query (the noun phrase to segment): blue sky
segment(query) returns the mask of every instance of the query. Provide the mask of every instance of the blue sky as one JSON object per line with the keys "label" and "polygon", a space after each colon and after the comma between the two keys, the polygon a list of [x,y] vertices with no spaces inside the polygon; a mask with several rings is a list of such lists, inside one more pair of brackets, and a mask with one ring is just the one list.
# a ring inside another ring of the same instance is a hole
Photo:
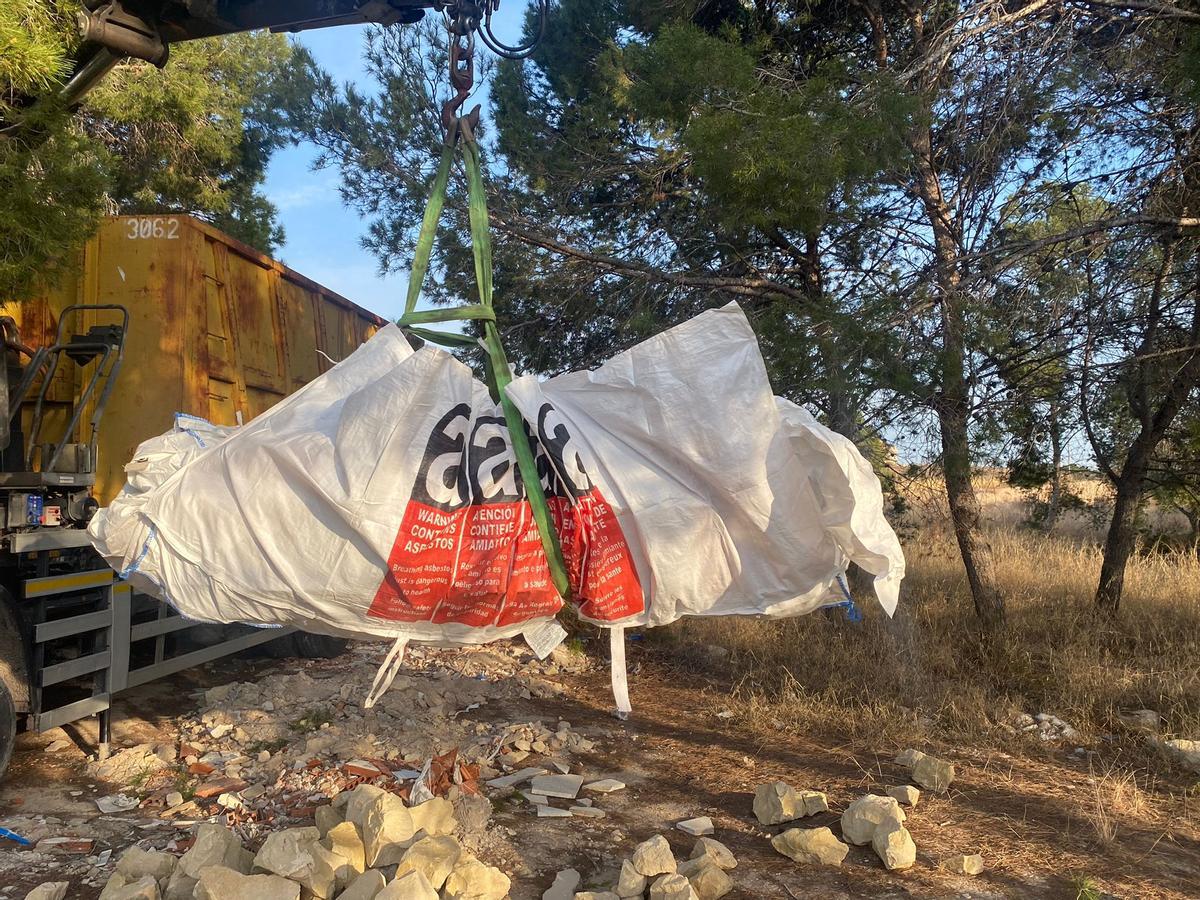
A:
{"label": "blue sky", "polygon": [[[380,276],[377,259],[359,244],[367,222],[343,206],[338,193],[339,177],[335,170],[311,171],[316,149],[304,145],[279,151],[269,165],[265,189],[268,197],[276,204],[287,239],[275,255],[293,269],[386,318],[395,318],[402,312],[407,280],[403,274]],[[294,38],[311,50],[315,58],[338,82],[356,82],[366,91],[372,87],[362,62],[363,27],[343,27],[307,31]],[[498,35],[508,42],[515,40],[525,7],[525,0],[504,0],[494,22]]]}

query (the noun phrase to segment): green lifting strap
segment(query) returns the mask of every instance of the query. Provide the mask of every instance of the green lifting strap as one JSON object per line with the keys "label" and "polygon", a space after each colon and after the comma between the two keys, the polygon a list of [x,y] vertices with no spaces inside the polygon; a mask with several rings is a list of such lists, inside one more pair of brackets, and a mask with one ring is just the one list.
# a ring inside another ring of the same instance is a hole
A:
{"label": "green lifting strap", "polygon": [[[504,391],[513,378],[498,332],[492,301],[492,259],[490,231],[479,149],[473,139],[463,139],[463,156],[468,182],[470,231],[479,299],[479,304],[419,312],[415,308],[429,265],[438,224],[444,206],[455,147],[451,143],[445,147],[437,170],[418,239],[409,281],[404,314],[397,323],[407,331],[424,340],[452,347],[471,347],[481,343],[485,351],[485,371],[490,394],[501,404],[520,474],[545,553],[554,586],[564,599],[570,598],[570,585],[557,532],[554,527],[523,417]],[[481,342],[467,336],[417,327],[426,322],[482,320],[484,334]]]}

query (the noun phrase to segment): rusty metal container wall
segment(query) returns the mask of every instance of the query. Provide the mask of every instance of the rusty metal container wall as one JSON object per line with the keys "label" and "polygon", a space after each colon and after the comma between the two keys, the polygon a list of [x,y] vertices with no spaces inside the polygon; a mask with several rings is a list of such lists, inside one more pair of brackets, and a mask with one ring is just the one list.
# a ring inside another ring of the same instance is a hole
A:
{"label": "rusty metal container wall", "polygon": [[[50,344],[61,312],[70,305],[116,303],[127,307],[131,316],[123,365],[100,427],[95,494],[106,505],[124,485],[124,467],[140,442],[169,428],[177,411],[229,425],[248,421],[341,360],[385,324],[385,320],[195,218],[181,215],[108,218],[84,249],[80,268],[45,296],[19,305],[6,303],[2,312],[16,318],[26,344],[36,347]],[[69,418],[71,405],[87,372],[64,362],[48,397],[55,403],[43,431],[47,440],[59,437]],[[110,321],[103,313],[90,313],[81,326]],[[76,439],[85,440],[86,410]],[[22,416],[28,429],[31,413],[27,407]]]}

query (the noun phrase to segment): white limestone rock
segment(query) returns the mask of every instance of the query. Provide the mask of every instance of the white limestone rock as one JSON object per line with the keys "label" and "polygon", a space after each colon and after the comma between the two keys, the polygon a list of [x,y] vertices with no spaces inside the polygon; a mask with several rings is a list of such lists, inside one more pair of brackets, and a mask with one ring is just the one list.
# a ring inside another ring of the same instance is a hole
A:
{"label": "white limestone rock", "polygon": [[944,860],[938,865],[942,868],[953,873],[968,876],[974,876],[982,873],[984,869],[983,859],[979,853],[970,855],[960,854]]}
{"label": "white limestone rock", "polygon": [[771,841],[772,847],[781,854],[790,858],[799,863],[840,866],[849,852],[849,847],[835,836],[828,827],[820,828],[793,828],[776,835]]}
{"label": "white limestone rock", "polygon": [[581,875],[576,869],[569,869],[558,872],[553,883],[542,893],[542,900],[573,900],[576,894],[576,890],[581,882]]}
{"label": "white limestone rock", "polygon": [[916,847],[908,830],[898,823],[888,822],[876,828],[871,844],[887,870],[902,870],[912,866],[916,859]]}
{"label": "white limestone rock", "polygon": [[737,865],[737,860],[730,850],[718,840],[708,837],[702,837],[697,840],[690,855],[690,859],[694,860],[699,858],[706,857],[710,858],[720,867],[727,870],[733,870]]}
{"label": "white limestone rock", "polygon": [[619,898],[641,898],[644,894],[647,885],[648,879],[636,869],[629,859],[623,861],[618,881],[615,890]]}
{"label": "white limestone rock", "polygon": [[223,866],[209,866],[201,872],[193,894],[194,900],[277,900],[300,900],[301,888],[298,883],[277,875],[258,874],[246,875]]}
{"label": "white limestone rock", "polygon": [[924,754],[914,765],[912,771],[912,777],[914,782],[921,787],[936,793],[944,793],[953,781],[955,777],[955,768],[951,763]]}
{"label": "white limestone rock", "polygon": [[463,851],[457,840],[450,835],[425,836],[405,851],[396,873],[397,877],[409,871],[419,871],[424,875],[433,889],[440,890],[453,870],[457,865]]}
{"label": "white limestone rock", "polygon": [[288,829],[270,834],[254,859],[254,868],[293,880],[321,900],[333,897],[337,883],[336,871],[344,864],[343,858],[327,849],[319,843],[319,831],[314,826]]}
{"label": "white limestone rock", "polygon": [[919,800],[920,792],[917,788],[909,785],[891,787],[886,791],[887,795],[895,799],[901,804],[911,807],[915,807]]}
{"label": "white limestone rock", "polygon": [[842,837],[852,845],[865,845],[870,843],[878,826],[885,822],[901,824],[905,821],[906,817],[895,798],[875,795],[866,795],[852,802],[843,813],[841,819]]}
{"label": "white limestone rock", "polygon": [[383,891],[386,885],[386,879],[380,871],[373,869],[368,869],[352,881],[342,893],[338,895],[338,900],[375,900],[378,894]]}
{"label": "white limestone rock", "polygon": [[[398,863],[406,849],[413,843],[416,832],[412,814],[399,797],[386,792],[382,792],[365,806],[361,814],[361,823],[366,865],[372,867],[381,867]],[[348,805],[347,821],[356,821],[350,814],[354,807]]]}
{"label": "white limestone rock", "polygon": [[661,835],[656,835],[637,846],[632,854],[631,861],[635,870],[648,878],[675,872],[677,867],[671,848],[666,838]]}
{"label": "white limestone rock", "polygon": [[649,895],[650,900],[700,900],[688,879],[681,875],[674,874],[664,874],[651,884]]}
{"label": "white limestone rock", "polygon": [[510,879],[498,868],[487,866],[469,853],[464,852],[455,868],[450,874],[443,889],[442,900],[503,900],[508,894],[511,884]]}
{"label": "white limestone rock", "polygon": [[374,900],[438,900],[438,893],[420,871],[412,870],[398,876],[376,896]]}

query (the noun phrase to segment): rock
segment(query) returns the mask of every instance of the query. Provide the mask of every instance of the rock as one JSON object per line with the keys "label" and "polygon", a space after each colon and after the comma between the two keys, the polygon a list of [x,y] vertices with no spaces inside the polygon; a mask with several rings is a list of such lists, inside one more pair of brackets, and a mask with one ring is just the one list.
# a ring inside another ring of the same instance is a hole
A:
{"label": "rock", "polygon": [[70,882],[44,882],[25,895],[25,900],[64,900],[67,891],[70,886]]}
{"label": "rock", "polygon": [[359,829],[351,822],[340,822],[330,829],[321,840],[322,846],[341,859],[341,863],[333,867],[337,887],[344,888],[365,871],[365,850]]}
{"label": "rock", "polygon": [[617,893],[606,891],[598,892],[586,891],[573,894],[573,900],[622,900]]}
{"label": "rock", "polygon": [[201,873],[195,888],[194,900],[270,900],[299,900],[301,892],[300,884],[276,875],[245,875],[223,866],[210,866]]}
{"label": "rock", "polygon": [[1170,754],[1174,756],[1180,764],[1194,772],[1200,773],[1200,741],[1183,739],[1173,739],[1162,742],[1162,746],[1166,748]]}
{"label": "rock", "polygon": [[99,900],[110,900],[119,893],[120,890],[128,884],[128,879],[119,872],[114,871],[106,883],[99,896]]}
{"label": "rock", "polygon": [[625,783],[614,779],[602,779],[597,781],[583,785],[583,790],[600,793],[610,793],[622,790],[626,787]]}
{"label": "rock", "polygon": [[903,823],[907,817],[894,798],[875,795],[865,795],[849,805],[841,817],[842,837],[851,844],[862,845],[870,843],[878,826],[885,822]]}
{"label": "rock", "polygon": [[106,886],[106,900],[162,900],[158,881],[151,875],[144,875],[137,879],[129,882],[108,894]]}
{"label": "rock", "polygon": [[370,869],[355,878],[343,892],[338,895],[338,900],[374,900],[381,891],[385,888],[386,880],[383,874],[378,870]]}
{"label": "rock", "polygon": [[[398,863],[407,847],[413,842],[416,831],[411,813],[400,798],[382,791],[366,808],[362,815],[362,832],[367,866],[380,867]],[[347,821],[354,821],[350,814],[351,806],[347,805]]]}
{"label": "rock", "polygon": [[696,868],[694,872],[689,871],[685,876],[699,900],[717,900],[730,892],[733,888],[733,882],[723,869],[714,862],[710,857],[704,856],[687,862]]}
{"label": "rock", "polygon": [[413,825],[414,831],[433,836],[452,834],[456,826],[456,822],[453,803],[449,800],[435,797],[409,809]]}
{"label": "rock", "polygon": [[107,759],[89,762],[85,768],[89,777],[111,783],[125,785],[165,768],[174,763],[176,755],[174,748],[146,743],[112,753]]}
{"label": "rock", "polygon": [[237,835],[220,825],[208,823],[198,825],[196,839],[192,847],[179,859],[171,879],[172,884],[179,876],[198,879],[202,870],[212,866],[221,866],[242,874],[249,874],[255,857],[243,848]]}
{"label": "rock", "polygon": [[888,870],[897,870],[909,868],[916,862],[916,848],[908,830],[898,823],[888,822],[877,827],[871,842],[874,850]]}
{"label": "rock", "polygon": [[950,763],[924,754],[914,765],[912,771],[912,777],[914,782],[922,787],[937,793],[942,793],[946,791],[955,778],[955,767]]}
{"label": "rock", "polygon": [[177,868],[170,880],[163,895],[164,900],[193,900],[197,883],[197,879],[185,875]]}
{"label": "rock", "polygon": [[635,870],[644,876],[651,877],[676,872],[677,866],[671,848],[666,838],[661,835],[656,835],[637,846],[632,855],[631,861]]}
{"label": "rock", "polygon": [[829,809],[827,797],[823,792],[812,790],[804,790],[797,792],[799,800],[803,802],[803,809],[802,816],[810,816],[822,812],[827,812]]}
{"label": "rock", "polygon": [[715,831],[711,818],[707,817],[697,817],[677,823],[676,828],[687,834],[694,836],[710,835]]}
{"label": "rock", "polygon": [[583,777],[578,775],[560,775],[545,775],[534,777],[531,781],[531,790],[535,793],[545,796],[566,799],[575,799],[583,784]]}
{"label": "rock", "polygon": [[623,860],[617,885],[615,889],[617,894],[621,898],[641,898],[645,891],[647,883],[647,877],[638,872],[630,860]]}
{"label": "rock", "polygon": [[711,859],[720,867],[727,870],[733,870],[737,865],[737,860],[729,849],[721,842],[709,837],[701,837],[694,846],[690,856],[692,860],[707,857]]}
{"label": "rock", "polygon": [[127,881],[135,881],[149,874],[164,886],[176,868],[177,860],[173,855],[160,851],[147,850],[134,846],[126,850],[117,863],[115,871],[125,877]]}
{"label": "rock", "polygon": [[271,833],[254,859],[254,867],[293,880],[322,900],[333,897],[337,880],[335,873],[344,863],[343,857],[333,853],[319,843],[319,830],[314,827],[302,827]]}
{"label": "rock", "polygon": [[482,835],[487,831],[493,811],[492,802],[485,796],[464,796],[454,802],[454,815],[465,835]]}
{"label": "rock", "polygon": [[388,793],[380,788],[366,784],[360,784],[351,792],[339,794],[334,803],[335,809],[341,805],[344,819],[362,827],[364,818],[367,810],[375,800]]}
{"label": "rock", "polygon": [[696,894],[687,878],[677,874],[665,874],[651,884],[649,895],[650,900],[699,900]]}
{"label": "rock", "polygon": [[374,900],[438,900],[438,894],[425,876],[420,871],[412,870],[399,875],[376,896]]}
{"label": "rock", "polygon": [[442,895],[442,900],[503,900],[508,894],[511,885],[510,878],[497,868],[485,865],[469,853],[464,852],[458,864],[447,879]]}
{"label": "rock", "polygon": [[344,821],[344,817],[339,810],[335,808],[330,804],[317,807],[314,813],[315,826],[318,830],[323,839],[332,828]]}
{"label": "rock", "polygon": [[848,845],[837,839],[828,827],[820,828],[793,828],[776,835],[771,841],[773,849],[799,863],[840,866],[849,852]]}
{"label": "rock", "polygon": [[576,895],[576,890],[581,882],[581,875],[576,869],[568,869],[558,872],[553,883],[542,893],[542,900],[572,900]]}
{"label": "rock", "polygon": [[1154,733],[1158,732],[1161,726],[1161,719],[1158,711],[1147,709],[1121,711],[1117,713],[1118,720],[1128,728]]}
{"label": "rock", "polygon": [[910,769],[913,768],[918,761],[926,755],[922,752],[914,749],[907,749],[896,756],[895,763]]}
{"label": "rock", "polygon": [[919,801],[920,791],[916,788],[910,785],[892,787],[887,790],[887,796],[894,798],[900,803],[911,807],[915,807]]}
{"label": "rock", "polygon": [[534,777],[547,774],[547,770],[539,767],[528,767],[508,775],[492,779],[487,782],[488,786],[496,788],[510,788]]}
{"label": "rock", "polygon": [[535,804],[536,808],[536,813],[539,818],[544,817],[572,817],[573,814],[568,810],[553,807],[546,804]]}
{"label": "rock", "polygon": [[567,810],[571,815],[586,818],[605,818],[606,812],[593,806],[572,806]]}
{"label": "rock", "polygon": [[942,868],[953,873],[969,876],[981,874],[985,868],[980,854],[965,855],[960,854],[944,860],[938,865]]}
{"label": "rock", "polygon": [[419,871],[424,875],[434,890],[440,890],[451,872],[456,866],[463,851],[457,840],[449,836],[427,836],[416,842],[404,853],[396,873],[397,877],[409,871]]}
{"label": "rock", "polygon": [[777,781],[756,787],[753,803],[753,812],[760,823],[767,825],[778,824],[796,819],[803,814],[803,806],[794,788],[783,782]]}

